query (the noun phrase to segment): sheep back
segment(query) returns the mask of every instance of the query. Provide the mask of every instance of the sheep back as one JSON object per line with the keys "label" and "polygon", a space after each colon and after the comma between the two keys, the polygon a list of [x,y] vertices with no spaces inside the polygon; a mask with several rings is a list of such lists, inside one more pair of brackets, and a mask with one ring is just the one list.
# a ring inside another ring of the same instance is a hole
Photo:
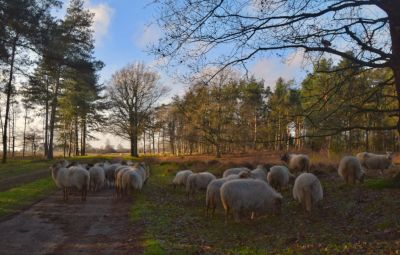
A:
{"label": "sheep back", "polygon": [[293,195],[294,199],[300,202],[306,211],[311,212],[312,205],[323,199],[323,191],[322,186],[318,178],[314,174],[310,173],[302,173],[296,178],[295,183],[293,189]]}

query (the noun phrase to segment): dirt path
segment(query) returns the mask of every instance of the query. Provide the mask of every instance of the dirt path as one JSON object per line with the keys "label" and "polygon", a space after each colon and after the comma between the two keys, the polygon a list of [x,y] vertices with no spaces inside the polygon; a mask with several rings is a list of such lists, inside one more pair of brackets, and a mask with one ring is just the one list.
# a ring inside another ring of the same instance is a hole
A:
{"label": "dirt path", "polygon": [[36,171],[32,173],[29,173],[16,176],[7,178],[2,180],[0,180],[0,192],[5,191],[14,187],[19,186],[23,184],[29,183],[42,178],[46,177],[50,175],[50,173],[49,169],[44,169],[42,170]]}
{"label": "dirt path", "polygon": [[62,201],[62,193],[58,192],[43,200],[22,213],[10,219],[0,223],[0,254],[16,254],[20,255],[29,254],[141,254],[142,250],[140,237],[144,228],[139,224],[134,224],[129,221],[129,214],[131,205],[131,201],[118,201],[112,198],[112,190],[104,190],[94,194],[89,194],[87,201],[83,203],[78,196],[72,195],[67,203]]}

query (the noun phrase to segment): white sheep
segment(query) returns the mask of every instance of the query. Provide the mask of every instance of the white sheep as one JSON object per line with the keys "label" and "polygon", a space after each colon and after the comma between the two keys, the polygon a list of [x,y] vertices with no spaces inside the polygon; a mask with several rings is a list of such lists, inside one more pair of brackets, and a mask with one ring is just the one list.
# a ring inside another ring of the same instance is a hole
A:
{"label": "white sheep", "polygon": [[212,211],[212,214],[214,214],[216,207],[222,205],[221,201],[220,190],[221,186],[226,182],[234,179],[249,178],[250,176],[250,172],[248,171],[243,171],[238,174],[232,174],[224,178],[217,179],[210,182],[207,187],[206,196],[206,213],[208,216],[208,212],[211,207]]}
{"label": "white sheep", "polygon": [[263,166],[262,165],[258,165],[257,168],[251,171],[251,178],[256,179],[258,179],[267,182],[268,169],[267,169]]}
{"label": "white sheep", "polygon": [[362,183],[364,179],[365,175],[365,173],[362,169],[361,163],[360,162],[357,157],[350,156],[346,156],[341,159],[341,160],[339,164],[338,171],[339,176],[341,176],[347,184],[355,184],[357,179],[358,180]]}
{"label": "white sheep", "polygon": [[217,178],[212,174],[208,172],[202,172],[200,173],[194,173],[188,176],[186,184],[186,190],[188,200],[190,197],[190,195],[194,195],[195,191],[198,190],[206,190],[209,183]]}
{"label": "white sheep", "polygon": [[97,191],[97,190],[102,188],[104,184],[105,180],[105,173],[103,168],[98,165],[94,165],[96,166],[92,166],[89,170],[90,178],[90,189],[93,191]]}
{"label": "white sheep", "polygon": [[310,160],[308,156],[304,154],[291,154],[285,153],[281,158],[282,161],[286,162],[290,171],[294,173],[304,172],[308,172],[310,167]]}
{"label": "white sheep", "polygon": [[192,174],[194,173],[190,170],[182,170],[178,172],[177,173],[174,178],[172,182],[174,188],[175,190],[177,186],[185,186],[186,184],[187,179],[190,174]]}
{"label": "white sheep", "polygon": [[69,165],[64,162],[58,162],[51,166],[50,168],[52,175],[52,177],[57,186],[58,187],[63,189],[63,200],[68,200],[69,191],[71,188],[75,188],[81,191],[81,196],[82,202],[86,200],[87,191],[89,187],[90,183],[90,176],[87,170],[79,166],[72,166],[68,168],[65,166]]}
{"label": "white sheep", "polygon": [[115,194],[117,198],[120,197],[122,197],[123,188],[122,185],[122,177],[125,172],[130,170],[133,168],[130,166],[124,165],[122,166],[117,168],[115,174],[116,172],[115,183]]}
{"label": "white sheep", "polygon": [[293,196],[295,200],[299,201],[302,205],[304,210],[310,213],[313,206],[319,201],[323,199],[323,191],[322,186],[318,178],[314,174],[310,173],[302,173],[296,178],[295,183],[293,189]]}
{"label": "white sheep", "polygon": [[273,213],[280,214],[282,201],[283,198],[281,194],[275,191],[269,184],[264,181],[255,179],[235,179],[227,182],[223,184],[220,190],[221,201],[225,211],[225,217],[226,221],[231,210],[236,221],[240,221],[242,215],[247,212],[252,212],[252,216],[256,213],[258,215],[262,215],[272,210]]}
{"label": "white sheep", "polygon": [[145,183],[149,177],[150,173],[148,166],[143,162],[139,163],[134,164],[134,166],[137,170],[141,176],[143,183]]}
{"label": "white sheep", "polygon": [[250,169],[246,167],[239,167],[235,168],[232,168],[228,169],[223,172],[223,178],[224,178],[232,174],[238,174],[242,171],[250,171]]}
{"label": "white sheep", "polygon": [[131,194],[133,190],[141,190],[143,186],[144,181],[140,172],[138,168],[132,167],[126,171],[123,172],[121,179],[121,198],[123,194],[124,195]]}
{"label": "white sheep", "polygon": [[[393,154],[390,153],[384,154],[364,153],[363,156],[362,154],[363,158],[360,162],[366,169],[371,170],[380,170],[381,173],[386,169],[390,168],[392,165]],[[358,156],[360,153],[356,155]]]}
{"label": "white sheep", "polygon": [[116,163],[112,164],[105,163],[104,166],[105,175],[108,187],[110,187],[114,186],[115,182],[115,170],[122,165],[120,163]]}
{"label": "white sheep", "polygon": [[281,190],[283,188],[287,187],[291,180],[293,180],[294,182],[295,177],[294,175],[290,173],[288,168],[285,166],[277,165],[279,166],[274,166],[270,168],[270,172],[269,170],[267,177],[267,180],[270,185],[277,190]]}

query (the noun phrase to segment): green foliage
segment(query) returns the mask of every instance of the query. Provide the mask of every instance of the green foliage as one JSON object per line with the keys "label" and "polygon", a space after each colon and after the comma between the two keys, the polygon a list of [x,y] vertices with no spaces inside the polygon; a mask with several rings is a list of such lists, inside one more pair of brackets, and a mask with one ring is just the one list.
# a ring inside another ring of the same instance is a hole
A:
{"label": "green foliage", "polygon": [[50,176],[47,178],[43,179],[5,191],[0,193],[0,217],[12,214],[18,212],[22,209],[30,205],[34,202],[44,197],[48,196],[48,194],[56,188],[54,183]]}

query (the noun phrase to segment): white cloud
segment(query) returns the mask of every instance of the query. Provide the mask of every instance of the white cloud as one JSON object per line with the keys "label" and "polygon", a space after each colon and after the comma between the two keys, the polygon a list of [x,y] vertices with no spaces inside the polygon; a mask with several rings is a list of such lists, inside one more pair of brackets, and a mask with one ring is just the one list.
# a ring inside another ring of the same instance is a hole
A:
{"label": "white cloud", "polygon": [[143,30],[142,30],[140,35],[135,37],[136,44],[143,49],[146,49],[146,47],[154,43],[159,39],[161,35],[161,31],[159,27],[155,24],[151,24],[143,27]]}
{"label": "white cloud", "polygon": [[270,86],[274,90],[276,80],[280,77],[286,80],[296,79],[301,74],[305,67],[304,56],[303,52],[295,52],[287,57],[286,59],[279,57],[262,58],[251,67],[249,71],[258,79],[264,79],[266,86]]}
{"label": "white cloud", "polygon": [[88,8],[93,14],[94,12],[94,19],[93,28],[95,33],[94,34],[94,38],[97,45],[101,44],[102,40],[107,36],[112,17],[114,13],[114,9],[112,9],[109,5],[105,3],[101,3],[96,5],[92,4],[90,0],[86,0],[85,3],[86,8]]}

